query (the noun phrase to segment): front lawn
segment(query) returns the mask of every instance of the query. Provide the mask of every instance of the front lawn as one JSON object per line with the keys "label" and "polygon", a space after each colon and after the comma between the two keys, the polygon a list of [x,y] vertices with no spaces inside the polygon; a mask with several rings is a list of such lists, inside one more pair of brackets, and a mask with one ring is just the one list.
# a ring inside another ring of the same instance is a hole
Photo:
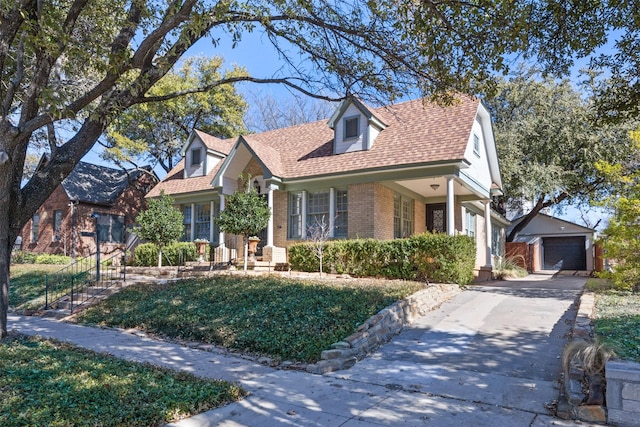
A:
{"label": "front lawn", "polygon": [[243,397],[245,393],[238,386],[222,381],[200,379],[188,374],[175,372],[160,368],[121,360],[110,356],[100,355],[65,344],[42,339],[11,335],[0,343],[0,425],[7,427],[56,425],[63,426],[149,426],[160,425],[223,405]]}
{"label": "front lawn", "polygon": [[188,280],[162,285],[150,285],[132,286],[77,315],[79,323],[125,328],[140,328],[152,333],[174,338],[215,344],[247,353],[268,355],[281,360],[316,362],[322,350],[353,333],[360,324],[385,307],[423,288],[424,284],[414,282],[369,280],[340,282],[330,280],[313,282],[266,277],[218,276],[214,278]]}
{"label": "front lawn", "polygon": [[44,304],[45,282],[45,274],[51,274],[60,270],[64,266],[52,264],[12,264],[10,267],[10,280],[9,305],[13,307],[26,308],[37,308]]}
{"label": "front lawn", "polygon": [[595,291],[596,308],[595,331],[605,344],[616,352],[616,356],[622,359],[640,362],[640,294],[627,291],[615,290],[610,282],[603,279],[590,279],[586,288]]}

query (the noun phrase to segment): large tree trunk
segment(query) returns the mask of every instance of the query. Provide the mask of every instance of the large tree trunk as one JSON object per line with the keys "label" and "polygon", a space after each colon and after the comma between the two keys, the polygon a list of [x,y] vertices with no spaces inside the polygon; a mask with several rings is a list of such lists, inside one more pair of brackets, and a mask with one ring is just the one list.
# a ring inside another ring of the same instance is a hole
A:
{"label": "large tree trunk", "polygon": [[532,210],[524,216],[522,220],[513,228],[506,238],[506,242],[513,242],[517,236],[535,217],[543,209],[550,206],[558,204],[565,200],[569,195],[566,193],[561,193],[557,198],[545,201],[546,194],[540,196]]}

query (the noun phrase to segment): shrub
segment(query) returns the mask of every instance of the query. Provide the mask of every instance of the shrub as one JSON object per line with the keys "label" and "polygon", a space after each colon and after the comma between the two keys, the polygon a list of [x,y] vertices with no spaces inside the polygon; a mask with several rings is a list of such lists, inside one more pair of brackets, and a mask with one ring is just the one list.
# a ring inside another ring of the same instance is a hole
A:
{"label": "shrub", "polygon": [[520,266],[521,262],[518,261],[524,257],[521,255],[514,257],[509,257],[501,258],[496,261],[493,269],[493,273],[495,278],[501,280],[512,277],[525,277],[529,274],[525,269]]}
{"label": "shrub", "polygon": [[[457,283],[465,286],[473,280],[473,271],[475,263],[475,244],[473,238],[466,236],[450,236],[442,234],[425,233],[408,238],[385,241],[370,239],[343,240],[327,242],[324,252],[324,261],[327,270],[362,277],[382,277],[390,279],[416,280],[427,280],[435,282]],[[289,248],[289,261],[293,269],[304,271],[319,271],[319,260],[314,254],[311,243],[300,243]]]}
{"label": "shrub", "polygon": [[11,263],[16,264],[58,264],[63,265],[71,263],[71,259],[69,256],[49,254],[28,252],[26,251],[14,251],[11,255]]}
{"label": "shrub", "polygon": [[[163,247],[163,259],[168,265],[175,266],[181,263],[198,260],[197,254],[195,245],[191,242],[175,242],[167,245]],[[138,266],[157,266],[158,262],[158,246],[153,243],[145,243],[137,246],[134,252],[133,265]]]}

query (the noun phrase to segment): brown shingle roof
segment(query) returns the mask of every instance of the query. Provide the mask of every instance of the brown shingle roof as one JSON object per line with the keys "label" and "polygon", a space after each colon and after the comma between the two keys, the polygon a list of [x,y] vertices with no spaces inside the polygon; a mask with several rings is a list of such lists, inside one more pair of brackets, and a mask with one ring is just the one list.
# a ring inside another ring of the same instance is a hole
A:
{"label": "brown shingle roof", "polygon": [[[479,106],[479,100],[462,96],[457,104],[445,108],[418,100],[410,101],[391,106],[373,109],[372,113],[384,121],[387,126],[378,136],[370,150],[333,155],[333,142],[334,132],[328,125],[326,120],[244,136],[244,140],[276,177],[291,179],[322,175],[415,165],[436,162],[462,160]],[[184,193],[208,189],[215,174],[219,168],[220,163],[205,177],[182,179],[184,163],[180,162],[148,196],[157,196],[163,188],[167,194]],[[208,147],[227,154],[230,150],[232,141],[215,138],[200,131],[196,131]]]}

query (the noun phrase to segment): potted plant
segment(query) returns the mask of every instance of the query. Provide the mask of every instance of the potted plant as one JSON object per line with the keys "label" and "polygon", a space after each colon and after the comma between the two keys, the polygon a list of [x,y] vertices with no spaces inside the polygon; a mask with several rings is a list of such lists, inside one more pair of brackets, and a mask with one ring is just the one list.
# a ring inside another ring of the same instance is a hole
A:
{"label": "potted plant", "polygon": [[248,252],[249,256],[252,261],[255,261],[255,254],[257,251],[257,246],[260,241],[260,238],[256,236],[250,236],[248,239]]}
{"label": "potted plant", "polygon": [[210,242],[206,239],[199,239],[201,238],[193,240],[195,245],[196,245],[196,251],[198,256],[198,260],[199,262],[203,262],[206,254],[206,248],[209,243]]}

